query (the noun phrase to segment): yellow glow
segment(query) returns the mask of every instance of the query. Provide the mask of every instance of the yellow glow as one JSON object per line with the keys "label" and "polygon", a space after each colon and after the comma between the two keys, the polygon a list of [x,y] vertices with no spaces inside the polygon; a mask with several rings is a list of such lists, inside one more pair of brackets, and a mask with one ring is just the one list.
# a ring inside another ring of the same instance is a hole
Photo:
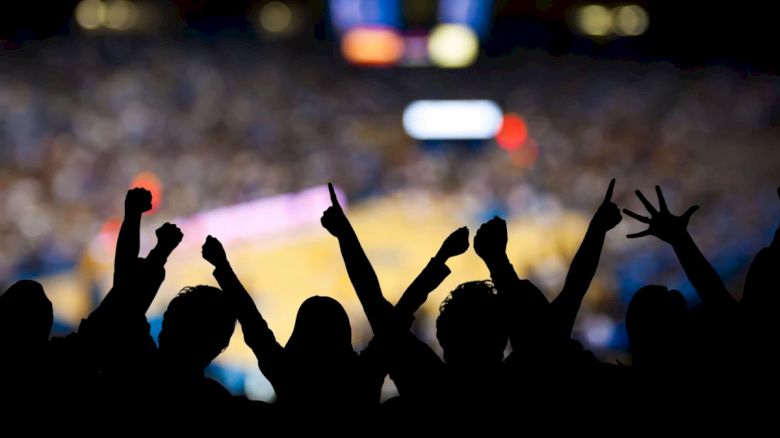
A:
{"label": "yellow glow", "polygon": [[273,1],[263,6],[260,12],[260,25],[267,31],[273,33],[277,33],[285,31],[290,25],[292,21],[292,13],[289,7],[284,3],[280,1]]}
{"label": "yellow glow", "polygon": [[106,11],[106,26],[113,29],[120,30],[126,30],[130,28],[135,24],[137,16],[136,6],[128,0],[115,0],[108,4]]}
{"label": "yellow glow", "polygon": [[431,33],[428,44],[429,56],[434,65],[447,68],[456,68],[465,67],[472,64],[476,60],[479,50],[479,44],[477,36],[473,30],[468,26],[456,24],[442,24],[435,27]]}
{"label": "yellow glow", "polygon": [[104,22],[106,18],[106,7],[100,0],[83,0],[78,5],[75,11],[75,17],[78,24],[85,29],[91,30],[99,28]]}
{"label": "yellow glow", "polygon": [[649,18],[647,13],[642,7],[635,5],[619,6],[613,10],[614,30],[618,35],[627,36],[637,36],[643,34],[647,29],[649,25]]}
{"label": "yellow glow", "polygon": [[594,36],[605,36],[609,34],[612,27],[613,19],[612,15],[606,7],[599,5],[589,5],[581,8],[577,11],[576,21],[581,32],[587,35]]}

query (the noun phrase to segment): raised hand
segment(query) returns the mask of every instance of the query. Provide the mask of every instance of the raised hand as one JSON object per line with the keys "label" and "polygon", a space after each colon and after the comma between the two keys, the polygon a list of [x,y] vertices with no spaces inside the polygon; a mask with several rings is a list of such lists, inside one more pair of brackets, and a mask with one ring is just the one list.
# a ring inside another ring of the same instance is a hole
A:
{"label": "raised hand", "polygon": [[321,225],[334,236],[338,238],[350,229],[351,226],[340,205],[336,195],[332,184],[328,182],[328,187],[332,205],[324,211],[321,220]]}
{"label": "raised hand", "polygon": [[605,232],[610,230],[622,221],[622,216],[619,209],[616,204],[612,202],[612,197],[615,184],[615,179],[613,178],[610,183],[603,201],[599,207],[592,220],[592,224],[596,226],[601,230]]}
{"label": "raised hand", "polygon": [[168,223],[166,222],[156,230],[156,235],[158,240],[158,244],[171,251],[183,240],[183,234],[179,228],[174,224]]}
{"label": "raised hand", "polygon": [[149,211],[152,207],[152,197],[151,192],[143,188],[136,187],[132,189],[128,190],[125,201],[125,210],[126,214],[130,213],[141,214],[144,212]]}
{"label": "raised hand", "polygon": [[202,257],[216,268],[222,267],[228,265],[227,257],[224,248],[219,240],[209,235],[204,243],[202,247]]}
{"label": "raised hand", "polygon": [[698,205],[691,206],[686,212],[679,216],[673,215],[668,209],[662,192],[659,186],[654,187],[658,197],[659,207],[657,210],[638,189],[635,194],[643,204],[651,217],[642,216],[627,209],[622,210],[624,213],[633,218],[648,225],[647,229],[640,232],[626,235],[629,238],[636,238],[651,235],[656,237],[668,243],[673,244],[682,238],[687,235],[687,226],[692,215],[699,207]]}
{"label": "raised hand", "polygon": [[474,240],[474,249],[479,256],[484,260],[486,260],[505,255],[507,242],[507,234],[506,223],[503,219],[496,216],[496,217],[481,225],[476,234]]}
{"label": "raised hand", "polygon": [[459,228],[453,232],[447,237],[436,255],[436,258],[445,261],[450,258],[464,253],[469,247],[469,231],[466,226]]}

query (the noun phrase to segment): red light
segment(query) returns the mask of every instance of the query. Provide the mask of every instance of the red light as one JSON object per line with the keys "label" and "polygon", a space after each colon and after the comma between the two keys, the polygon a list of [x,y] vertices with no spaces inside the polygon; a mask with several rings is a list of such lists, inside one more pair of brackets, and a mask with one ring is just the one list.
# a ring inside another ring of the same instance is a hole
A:
{"label": "red light", "polygon": [[526,124],[522,117],[519,114],[509,113],[504,116],[501,127],[496,135],[496,141],[501,148],[510,151],[520,148],[526,141],[528,137],[528,132]]}
{"label": "red light", "polygon": [[129,188],[140,187],[144,188],[150,192],[152,196],[152,208],[148,213],[154,213],[162,203],[162,184],[157,175],[151,172],[145,171],[135,176],[130,184]]}

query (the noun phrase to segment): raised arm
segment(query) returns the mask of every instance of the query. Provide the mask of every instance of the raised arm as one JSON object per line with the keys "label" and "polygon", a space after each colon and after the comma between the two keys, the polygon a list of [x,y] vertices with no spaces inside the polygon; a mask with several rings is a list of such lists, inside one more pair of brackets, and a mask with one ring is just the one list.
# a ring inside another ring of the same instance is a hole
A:
{"label": "raised arm", "polygon": [[528,280],[521,280],[517,275],[506,254],[507,236],[506,222],[502,218],[495,217],[489,221],[481,225],[474,238],[474,249],[486,264],[504,305],[510,340],[515,349],[532,344],[540,345],[544,343],[543,339],[550,335],[549,321],[550,305],[546,298],[540,290]]}
{"label": "raised arm", "polygon": [[617,225],[622,219],[619,208],[611,201],[616,179],[612,178],[603,201],[591,221],[581,245],[571,263],[562,291],[552,302],[553,317],[557,320],[557,329],[561,330],[561,335],[569,337],[582,302],[597,269],[606,233]]}
{"label": "raised arm", "polygon": [[202,248],[202,257],[215,267],[213,274],[223,291],[230,296],[235,306],[246,344],[251,348],[257,359],[260,370],[275,386],[280,383],[278,379],[284,374],[285,368],[283,360],[283,348],[276,340],[274,335],[258,310],[253,300],[239,280],[229,263],[223,246],[215,237],[208,236]]}
{"label": "raised arm", "polygon": [[691,216],[699,207],[693,206],[680,216],[673,215],[668,209],[660,187],[656,186],[659,205],[658,210],[649,202],[639,190],[636,191],[637,196],[648,211],[650,217],[643,216],[626,209],[622,211],[634,219],[649,225],[647,229],[640,232],[627,235],[628,239],[652,235],[671,245],[687,276],[697,292],[703,303],[709,306],[724,306],[728,308],[735,306],[736,302],[726,288],[719,276],[699,249],[688,232],[687,227]]}
{"label": "raised arm", "polygon": [[417,310],[426,300],[429,294],[438,287],[441,283],[451,272],[445,263],[451,258],[464,253],[469,247],[469,231],[467,227],[461,227],[450,234],[445,240],[437,253],[408,287],[396,305],[396,316],[411,324],[414,314]]}
{"label": "raised arm", "polygon": [[115,252],[114,283],[115,285],[120,282],[126,280],[138,256],[140,245],[140,229],[141,217],[143,213],[151,209],[151,205],[152,197],[150,192],[142,188],[133,188],[127,192],[125,200],[125,211],[124,218],[119,233]]}
{"label": "raised arm", "polygon": [[321,223],[325,229],[338,239],[342,255],[349,277],[374,333],[378,333],[382,331],[392,314],[392,306],[384,297],[376,274],[358,239],[356,234],[339,203],[332,185],[328,184],[332,205],[322,214]]}
{"label": "raised arm", "polygon": [[125,274],[115,277],[115,284],[100,304],[97,310],[115,315],[123,314],[134,315],[144,315],[154,299],[165,277],[165,265],[168,257],[181,241],[184,236],[178,227],[170,223],[166,223],[156,230],[158,241],[155,247],[151,250],[146,259],[135,258]]}
{"label": "raised arm", "polygon": [[150,270],[161,272],[161,276],[149,283],[144,287],[137,291],[137,296],[134,300],[138,307],[140,312],[145,314],[148,310],[158,291],[164,279],[165,273],[164,267],[170,255],[183,239],[183,233],[175,224],[165,223],[156,230],[157,243],[147,256],[146,262]]}

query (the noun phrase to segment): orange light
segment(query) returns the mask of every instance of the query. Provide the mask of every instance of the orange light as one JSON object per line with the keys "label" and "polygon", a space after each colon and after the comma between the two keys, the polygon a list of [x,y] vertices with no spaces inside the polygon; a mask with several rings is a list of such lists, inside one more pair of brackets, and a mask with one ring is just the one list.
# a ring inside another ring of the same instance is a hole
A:
{"label": "orange light", "polygon": [[348,62],[358,65],[375,66],[389,66],[397,64],[403,56],[404,48],[403,39],[398,31],[390,28],[376,27],[357,27],[349,30],[343,37],[341,43],[342,54]]}
{"label": "orange light", "polygon": [[501,127],[496,135],[496,141],[500,147],[506,150],[511,151],[518,149],[525,143],[528,137],[528,133],[527,126],[524,120],[519,114],[509,113],[504,116]]}
{"label": "orange light", "polygon": [[141,187],[151,192],[152,198],[152,208],[149,212],[150,214],[157,211],[162,202],[163,191],[162,190],[162,183],[156,174],[148,171],[144,171],[139,173],[135,176],[130,184],[129,188]]}

